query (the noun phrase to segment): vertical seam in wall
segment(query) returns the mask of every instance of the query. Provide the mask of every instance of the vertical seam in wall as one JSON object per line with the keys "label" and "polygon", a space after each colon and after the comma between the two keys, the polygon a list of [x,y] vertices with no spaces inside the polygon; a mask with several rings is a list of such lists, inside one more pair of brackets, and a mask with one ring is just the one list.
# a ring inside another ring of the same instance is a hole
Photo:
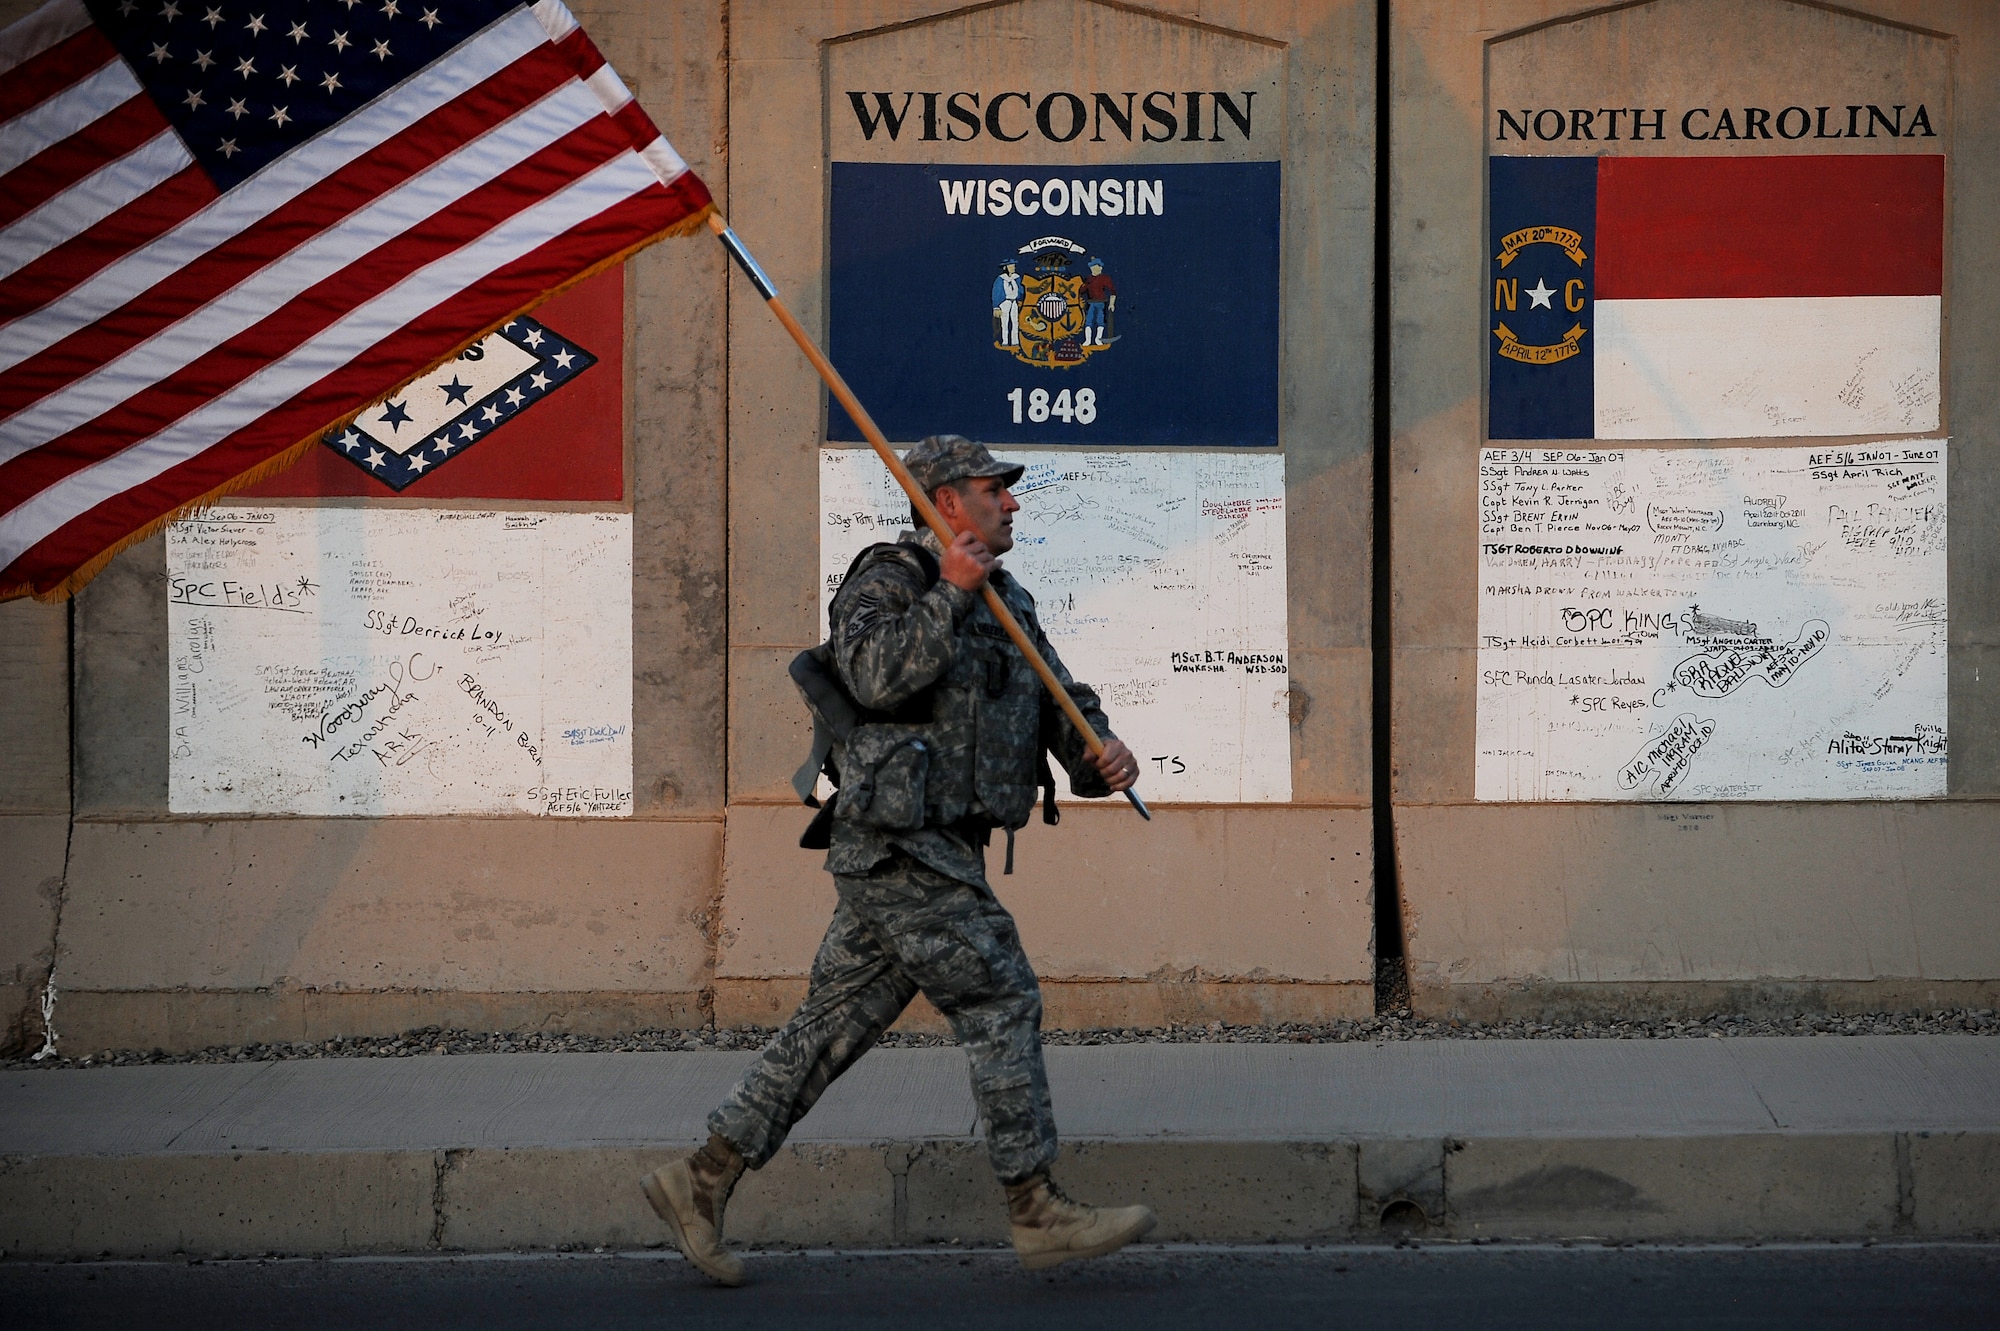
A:
{"label": "vertical seam in wall", "polygon": [[1372,386],[1373,498],[1371,533],[1371,740],[1376,1000],[1378,1011],[1387,1006],[1393,986],[1385,983],[1385,962],[1404,962],[1404,937],[1394,838],[1391,688],[1393,681],[1392,630],[1391,504],[1390,247],[1391,154],[1390,149],[1391,70],[1390,53],[1391,0],[1376,0]]}
{"label": "vertical seam in wall", "polygon": [[[733,392],[731,369],[733,353],[733,265],[725,255],[721,263],[721,313],[724,335],[721,341],[720,451],[717,478],[721,493],[723,522],[720,546],[723,627],[722,646],[724,673],[721,764],[722,768],[721,843],[713,892],[709,900],[706,934],[707,971],[706,998],[703,1024],[710,1029],[716,1028],[717,988],[725,874],[730,826],[728,814],[733,788],[731,732],[733,725],[733,572],[732,567],[733,513],[731,491]],[[720,0],[722,129],[715,147],[725,179],[721,201],[728,217],[733,173],[730,152],[733,124],[733,16],[729,0]]]}
{"label": "vertical seam in wall", "polygon": [[449,1179],[466,1152],[464,1148],[434,1150],[432,1162],[431,1229],[426,1246],[432,1250],[443,1250],[450,1217]]}
{"label": "vertical seam in wall", "polygon": [[1893,1134],[1892,1145],[1896,1186],[1896,1208],[1892,1228],[1896,1232],[1907,1232],[1915,1228],[1916,1204],[1914,1172],[1911,1154],[1911,1133],[1903,1131]]}
{"label": "vertical seam in wall", "polygon": [[77,815],[78,722],[77,718],[76,593],[72,592],[65,600],[65,660],[67,775],[67,807],[64,848],[53,914],[48,966],[39,1010],[43,1020],[44,1053],[53,1051],[56,1041],[52,1015],[56,996],[55,975],[59,962],[61,928],[68,892]]}

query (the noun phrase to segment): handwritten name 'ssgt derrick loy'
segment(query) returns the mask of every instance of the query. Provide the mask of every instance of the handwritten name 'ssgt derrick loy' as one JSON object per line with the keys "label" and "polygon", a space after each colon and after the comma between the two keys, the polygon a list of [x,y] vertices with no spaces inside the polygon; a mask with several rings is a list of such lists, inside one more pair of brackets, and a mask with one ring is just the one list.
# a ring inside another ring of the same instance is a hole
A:
{"label": "handwritten name 'ssgt derrick loy'", "polygon": [[[1071,680],[1039,627],[1031,595],[1000,568],[1019,506],[1009,488],[1023,472],[959,435],[930,436],[907,455],[906,465],[957,536],[948,548],[924,527],[861,552],[830,607],[830,638],[793,667],[832,746],[827,770],[840,787],[804,844],[826,846],[839,902],[811,971],[808,997],[710,1118],[707,1145],[645,1177],[644,1190],[690,1261],[725,1284],[742,1282],[743,1263],[722,1246],[725,1203],[743,1170],[763,1166],[834,1079],[870,1048],[920,990],[950,1022],[966,1051],[993,1169],[1005,1187],[1015,1250],[1030,1269],[1114,1251],[1153,1227],[1148,1208],[1097,1209],[1068,1200],[1049,1178],[1057,1137],[1039,1037],[1041,995],[1015,926],[986,881],[983,850],[995,828],[1012,833],[1027,823],[1040,784],[1053,822],[1053,779],[1042,757],[1046,746],[1069,773],[1075,794],[1100,798],[1132,786],[1138,766],[1126,745],[1112,737],[1095,691]],[[979,595],[989,580],[1106,745],[1094,760]],[[817,697],[810,678],[833,692]]]}

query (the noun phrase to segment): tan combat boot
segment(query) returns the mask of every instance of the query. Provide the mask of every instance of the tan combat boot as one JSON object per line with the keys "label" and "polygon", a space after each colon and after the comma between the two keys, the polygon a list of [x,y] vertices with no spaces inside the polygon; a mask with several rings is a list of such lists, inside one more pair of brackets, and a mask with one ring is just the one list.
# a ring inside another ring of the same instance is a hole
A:
{"label": "tan combat boot", "polygon": [[1063,1194],[1045,1172],[1023,1182],[1006,1187],[1013,1245],[1023,1266],[1034,1271],[1068,1260],[1100,1256],[1114,1251],[1150,1232],[1157,1220],[1149,1207],[1096,1208],[1076,1203]]}
{"label": "tan combat boot", "polygon": [[654,1211],[667,1223],[682,1253],[698,1268],[724,1285],[739,1286],[746,1277],[741,1259],[722,1246],[724,1209],[735,1184],[745,1170],[745,1162],[732,1143],[719,1135],[712,1135],[704,1147],[645,1176],[640,1183]]}

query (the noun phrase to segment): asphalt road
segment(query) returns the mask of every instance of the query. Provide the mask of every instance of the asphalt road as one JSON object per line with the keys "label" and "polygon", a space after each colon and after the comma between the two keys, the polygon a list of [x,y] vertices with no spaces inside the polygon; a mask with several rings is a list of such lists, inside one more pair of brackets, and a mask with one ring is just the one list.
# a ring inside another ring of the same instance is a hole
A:
{"label": "asphalt road", "polygon": [[734,1291],[714,1287],[676,1256],[653,1253],[204,1262],[0,1263],[0,1327],[15,1328],[368,1328],[412,1326],[507,1331],[548,1328],[913,1328],[1208,1328],[1469,1327],[1482,1331],[1629,1328],[2000,1328],[2000,1245],[1820,1245],[1742,1247],[1467,1246],[1288,1248],[1145,1248],[1096,1262],[1031,1276],[1001,1252],[752,1254],[750,1285]]}

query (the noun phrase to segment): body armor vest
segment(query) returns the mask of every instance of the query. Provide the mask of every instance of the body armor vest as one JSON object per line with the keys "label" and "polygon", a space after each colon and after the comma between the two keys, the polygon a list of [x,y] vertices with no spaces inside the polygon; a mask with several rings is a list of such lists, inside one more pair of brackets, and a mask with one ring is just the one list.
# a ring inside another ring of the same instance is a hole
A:
{"label": "body armor vest", "polygon": [[[790,671],[815,716],[815,750],[794,779],[795,790],[810,804],[812,784],[823,769],[841,791],[801,841],[807,847],[824,847],[830,817],[854,818],[890,832],[973,823],[1012,830],[1026,825],[1039,786],[1050,792],[1044,819],[1054,823],[1053,778],[1043,754],[1043,685],[981,598],[958,625],[953,663],[937,681],[888,713],[855,705],[838,678],[828,643],[800,654]],[[852,563],[839,598],[868,564],[890,558],[908,566],[926,592],[938,579],[936,559],[920,547],[900,543],[869,546]],[[992,583],[1025,630],[1038,634],[1032,596],[1003,571]]]}

